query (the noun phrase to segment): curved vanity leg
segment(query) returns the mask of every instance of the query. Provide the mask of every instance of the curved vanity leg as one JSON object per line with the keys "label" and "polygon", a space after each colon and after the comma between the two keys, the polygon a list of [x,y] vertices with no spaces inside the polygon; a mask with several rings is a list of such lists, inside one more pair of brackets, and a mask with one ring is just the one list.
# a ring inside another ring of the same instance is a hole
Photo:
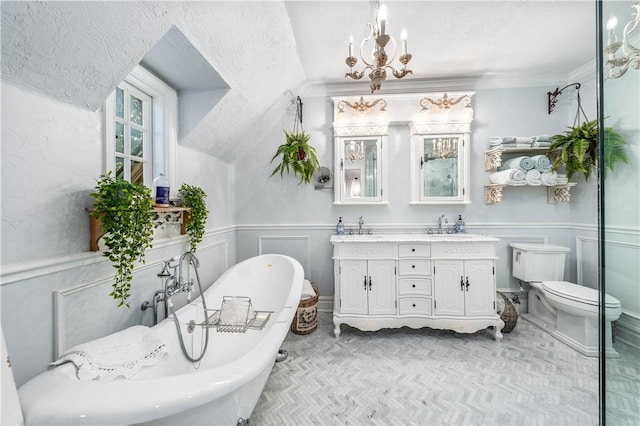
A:
{"label": "curved vanity leg", "polygon": [[334,326],[334,334],[337,339],[339,337],[341,332],[340,329],[340,321],[335,317],[333,318]]}
{"label": "curved vanity leg", "polygon": [[494,331],[494,337],[496,341],[500,341],[503,337],[501,331],[504,327],[505,325],[503,320],[499,318],[497,325],[493,327]]}

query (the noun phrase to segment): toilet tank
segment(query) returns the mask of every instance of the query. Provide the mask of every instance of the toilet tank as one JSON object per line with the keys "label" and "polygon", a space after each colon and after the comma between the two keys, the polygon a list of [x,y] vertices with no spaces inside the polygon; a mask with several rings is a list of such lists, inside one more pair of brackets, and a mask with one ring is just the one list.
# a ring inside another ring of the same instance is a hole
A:
{"label": "toilet tank", "polygon": [[512,275],[516,278],[526,282],[537,281],[562,281],[564,278],[564,268],[566,255],[569,251],[569,247],[545,244],[517,243],[511,243],[513,255],[512,260]]}

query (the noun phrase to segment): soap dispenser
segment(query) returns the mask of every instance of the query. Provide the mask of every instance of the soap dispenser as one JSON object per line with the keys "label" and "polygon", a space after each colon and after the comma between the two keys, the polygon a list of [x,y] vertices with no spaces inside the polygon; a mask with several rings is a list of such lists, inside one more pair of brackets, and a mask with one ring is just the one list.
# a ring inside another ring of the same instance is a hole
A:
{"label": "soap dispenser", "polygon": [[465,223],[462,219],[461,215],[459,215],[459,219],[456,221],[455,226],[456,233],[464,233],[465,231]]}
{"label": "soap dispenser", "polygon": [[339,235],[343,235],[344,233],[344,225],[342,221],[342,217],[340,217],[338,222],[336,226],[336,233]]}

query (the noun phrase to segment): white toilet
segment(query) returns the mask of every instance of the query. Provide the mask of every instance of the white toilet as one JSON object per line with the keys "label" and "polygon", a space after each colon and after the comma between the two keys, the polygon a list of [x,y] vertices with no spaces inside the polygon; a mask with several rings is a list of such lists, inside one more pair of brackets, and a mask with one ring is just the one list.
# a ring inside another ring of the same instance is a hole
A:
{"label": "white toilet", "polygon": [[[599,317],[599,292],[591,288],[563,281],[565,260],[569,248],[561,246],[544,244],[510,243],[513,253],[512,276],[529,284],[530,288],[528,295],[528,313],[521,316],[543,329],[559,340],[587,356],[599,356],[599,337],[598,333]],[[611,295],[605,295],[605,357],[619,357],[612,345],[611,321],[617,320],[621,314],[621,303]]]}

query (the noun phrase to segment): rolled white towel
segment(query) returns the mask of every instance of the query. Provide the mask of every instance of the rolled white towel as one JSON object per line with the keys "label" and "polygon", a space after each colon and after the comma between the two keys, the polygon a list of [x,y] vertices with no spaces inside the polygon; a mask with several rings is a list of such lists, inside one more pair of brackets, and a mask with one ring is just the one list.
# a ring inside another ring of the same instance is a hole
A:
{"label": "rolled white towel", "polygon": [[525,174],[522,170],[518,169],[508,169],[506,170],[499,171],[490,175],[489,180],[494,184],[498,184],[516,186],[525,185]]}
{"label": "rolled white towel", "polygon": [[547,135],[538,135],[531,137],[531,138],[533,142],[551,142],[551,137],[553,136]]}
{"label": "rolled white towel", "polygon": [[541,172],[535,169],[534,169],[527,171],[525,175],[525,181],[527,185],[532,186],[539,186],[542,184],[541,179]]}
{"label": "rolled white towel", "polygon": [[553,186],[557,184],[558,182],[558,176],[557,172],[553,171],[549,172],[545,172],[541,174],[541,179],[542,185],[549,186]]}
{"label": "rolled white towel", "polygon": [[499,171],[511,169],[519,169],[525,172],[529,170],[534,168],[534,163],[529,156],[522,156],[514,158],[503,161],[502,165],[498,169]]}
{"label": "rolled white towel", "polygon": [[531,137],[515,137],[516,141],[515,140],[516,144],[529,144],[529,145],[533,142],[533,138]]}
{"label": "rolled white towel", "polygon": [[536,155],[531,157],[531,161],[533,162],[534,166],[534,168],[542,173],[542,172],[546,172],[551,171],[552,166],[550,161],[548,157],[545,155]]}
{"label": "rolled white towel", "polygon": [[314,297],[316,296],[316,293],[311,284],[309,280],[305,279],[303,283],[303,288],[302,292],[301,299],[302,300]]}

